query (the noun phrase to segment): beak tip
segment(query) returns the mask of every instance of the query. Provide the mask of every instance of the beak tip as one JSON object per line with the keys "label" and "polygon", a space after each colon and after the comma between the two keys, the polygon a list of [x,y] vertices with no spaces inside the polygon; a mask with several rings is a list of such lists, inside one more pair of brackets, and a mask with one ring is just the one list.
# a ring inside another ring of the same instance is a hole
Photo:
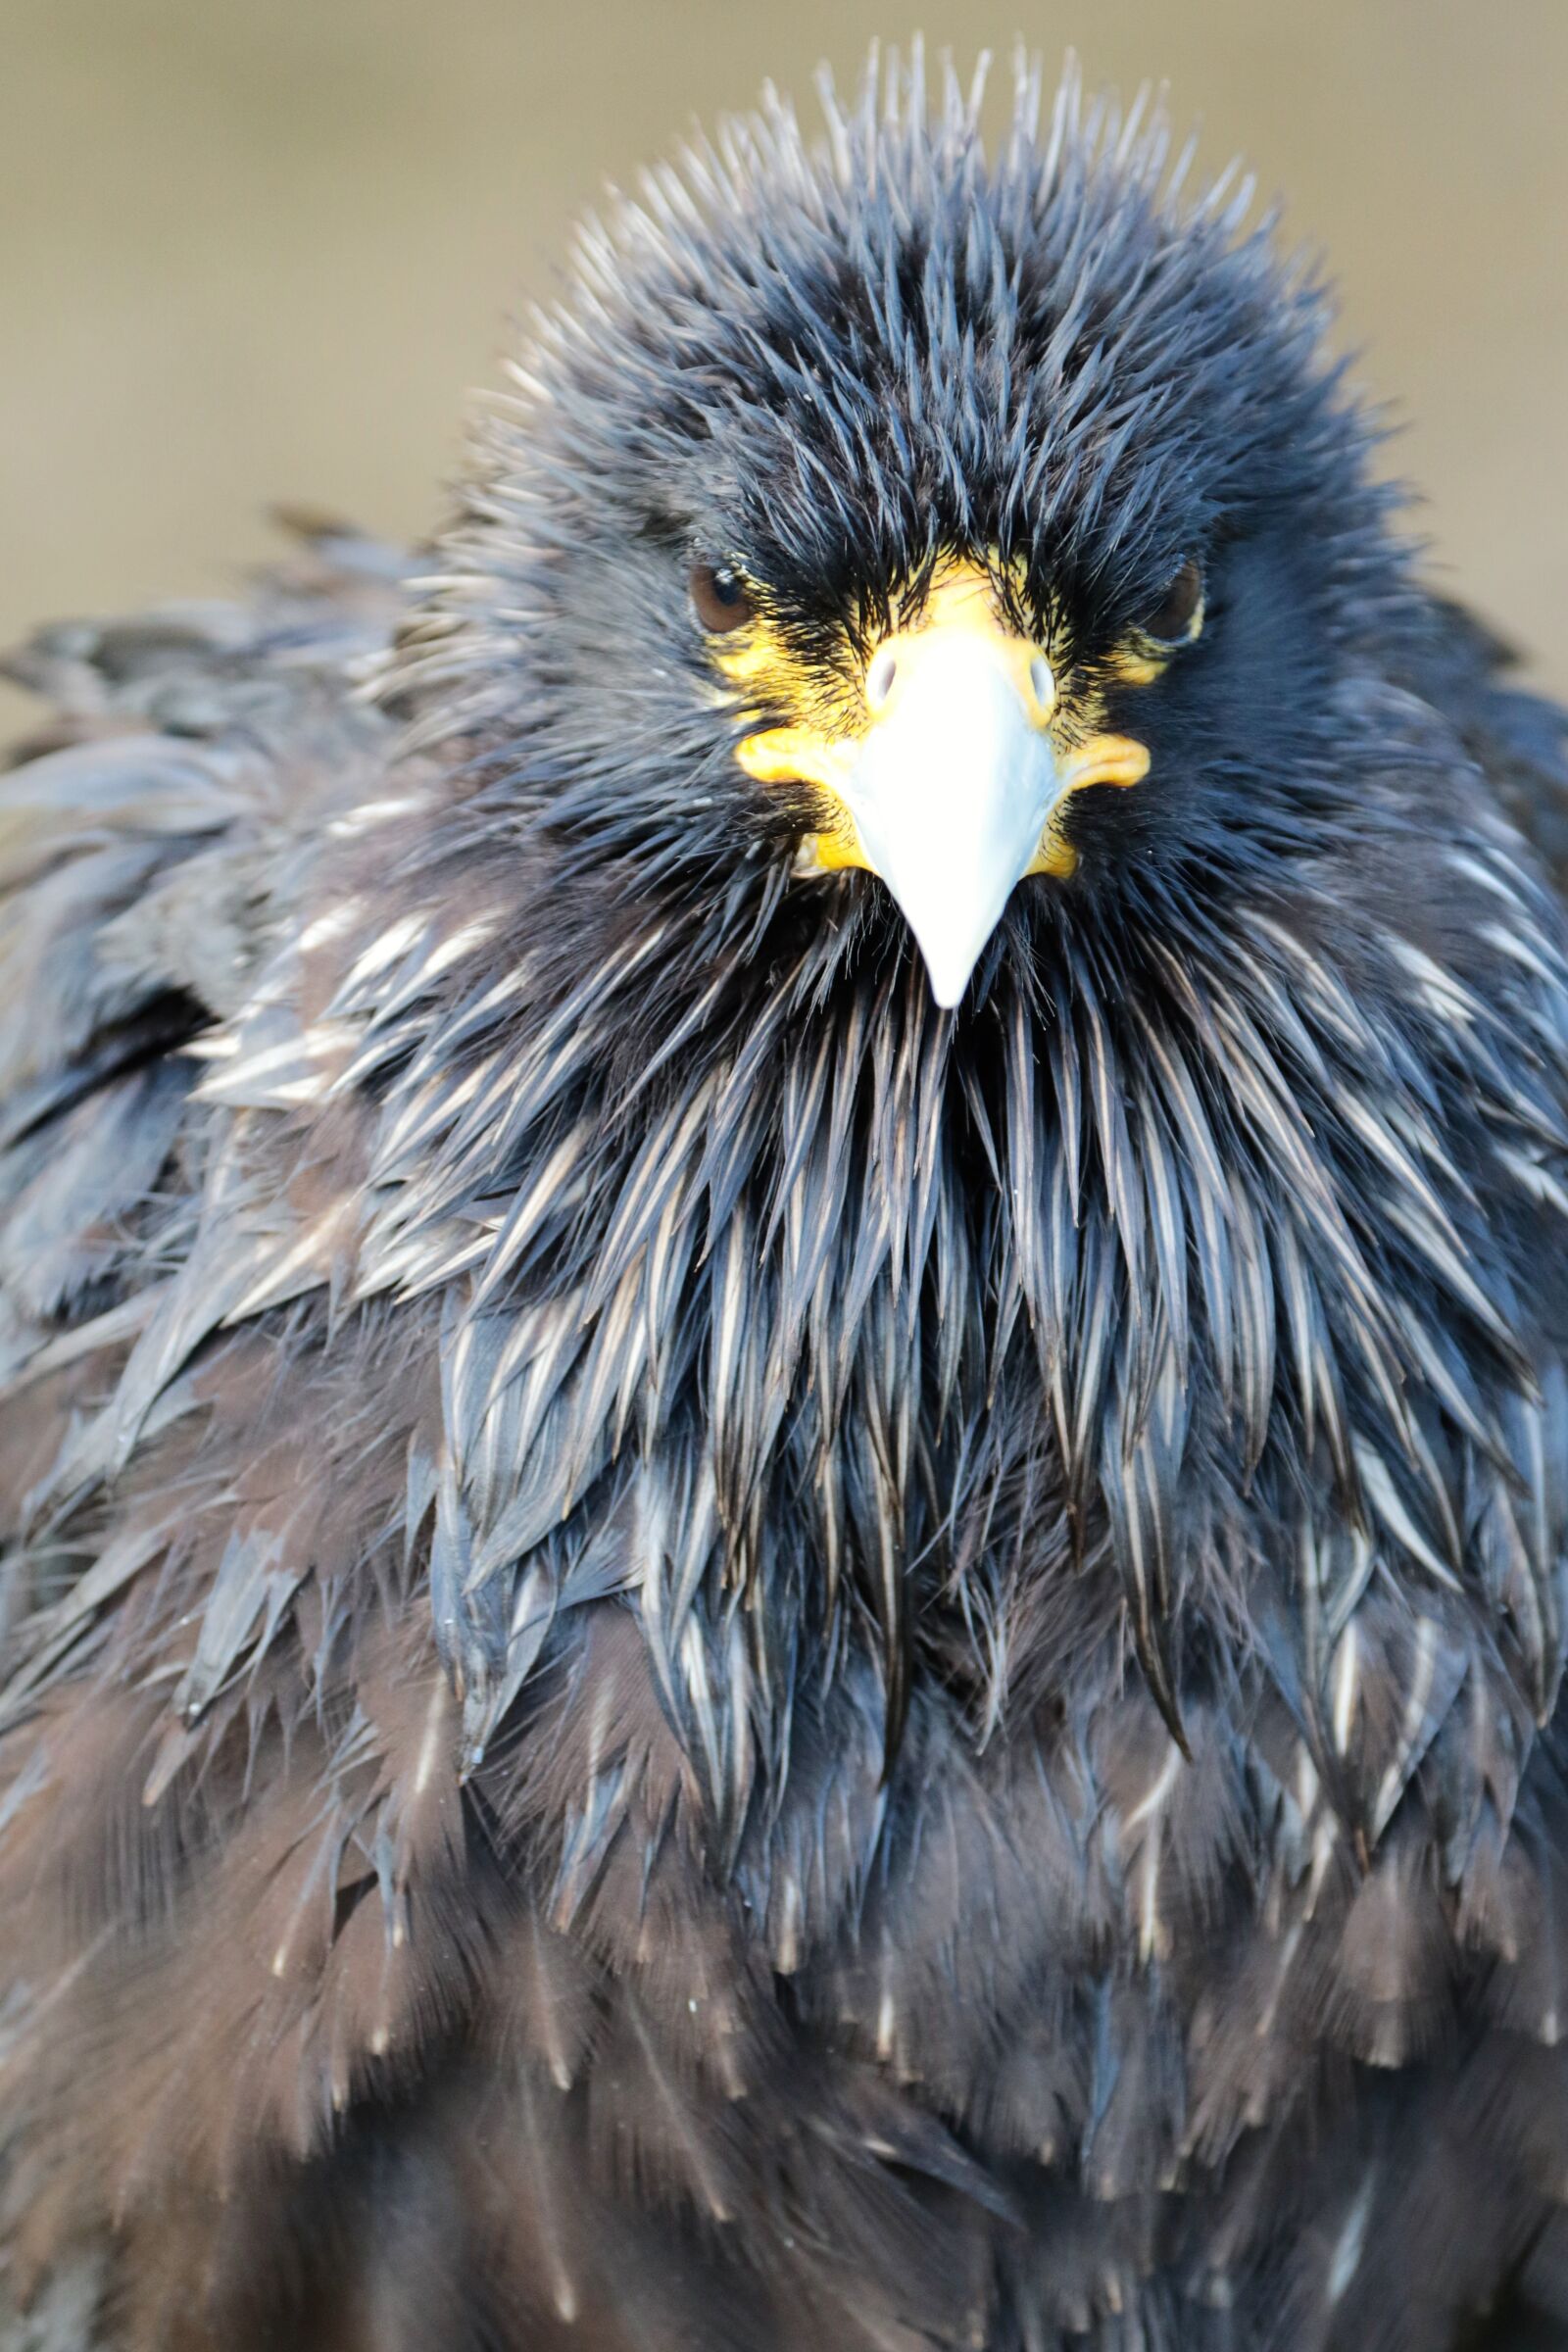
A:
{"label": "beak tip", "polygon": [[940,1008],[949,1009],[956,1007],[964,995],[977,958],[970,958],[959,963],[949,959],[932,960],[928,955],[926,962],[929,983],[933,1000]]}

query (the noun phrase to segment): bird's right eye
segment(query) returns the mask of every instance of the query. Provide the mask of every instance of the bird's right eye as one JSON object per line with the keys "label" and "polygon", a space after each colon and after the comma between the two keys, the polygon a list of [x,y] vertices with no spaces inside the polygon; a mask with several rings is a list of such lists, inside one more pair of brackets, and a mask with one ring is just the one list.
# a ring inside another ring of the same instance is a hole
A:
{"label": "bird's right eye", "polygon": [[1197,637],[1202,627],[1204,593],[1203,571],[1195,560],[1187,560],[1179,568],[1163,590],[1155,607],[1142,624],[1144,633],[1160,646],[1176,647]]}
{"label": "bird's right eye", "polygon": [[755,605],[741,576],[733,568],[699,563],[693,566],[690,577],[690,596],[695,613],[703,628],[711,633],[722,633],[738,628],[754,616]]}

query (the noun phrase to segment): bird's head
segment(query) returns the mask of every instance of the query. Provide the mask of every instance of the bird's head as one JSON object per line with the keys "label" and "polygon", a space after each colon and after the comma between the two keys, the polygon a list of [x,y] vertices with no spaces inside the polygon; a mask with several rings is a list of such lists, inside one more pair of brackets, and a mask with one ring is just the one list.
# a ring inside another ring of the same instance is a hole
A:
{"label": "bird's head", "polygon": [[582,240],[572,292],[514,369],[514,391],[489,411],[464,522],[405,673],[439,685],[445,724],[469,731],[533,818],[646,890],[701,891],[761,858],[815,891],[824,925],[842,930],[847,894],[863,922],[918,942],[939,1004],[956,1004],[1014,895],[1100,901],[1130,885],[1200,894],[1309,846],[1324,785],[1332,689],[1402,596],[1402,561],[1365,468],[1368,434],[1323,353],[1324,301],[1307,275],[1281,270],[1265,229],[1242,233],[1246,189],[1190,195],[1164,127],[1096,119],[1070,80],[1044,121],[1038,68],[1020,67],[1012,129],[988,160],[974,91],[928,102],[917,64],[884,107],[876,70],[851,117],[828,96],[826,136],[813,149],[779,103],[689,154]]}

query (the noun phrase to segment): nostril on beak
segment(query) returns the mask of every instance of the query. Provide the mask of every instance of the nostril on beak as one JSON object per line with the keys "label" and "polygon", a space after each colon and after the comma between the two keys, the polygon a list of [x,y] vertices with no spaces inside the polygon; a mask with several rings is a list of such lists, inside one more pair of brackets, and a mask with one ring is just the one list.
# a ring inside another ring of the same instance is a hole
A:
{"label": "nostril on beak", "polygon": [[1053,708],[1054,697],[1054,680],[1049,663],[1043,655],[1036,655],[1029,664],[1029,677],[1034,694],[1043,713],[1049,713]]}
{"label": "nostril on beak", "polygon": [[866,674],[865,689],[866,702],[872,711],[878,711],[886,706],[897,676],[897,660],[891,648],[885,646],[875,656]]}

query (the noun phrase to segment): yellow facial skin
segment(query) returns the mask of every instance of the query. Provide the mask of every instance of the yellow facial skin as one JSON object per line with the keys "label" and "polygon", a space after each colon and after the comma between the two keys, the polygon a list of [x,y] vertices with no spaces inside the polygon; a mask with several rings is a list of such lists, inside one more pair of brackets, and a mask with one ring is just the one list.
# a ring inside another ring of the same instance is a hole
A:
{"label": "yellow facial skin", "polygon": [[[832,821],[802,845],[804,870],[870,867],[841,789],[859,744],[896,709],[902,689],[937,637],[971,631],[986,637],[1011,679],[1030,724],[1049,736],[1062,791],[1026,871],[1065,878],[1074,871],[1078,858],[1062,828],[1061,815],[1071,794],[1093,784],[1137,785],[1150,772],[1148,748],[1130,737],[1102,731],[1102,694],[1095,690],[1069,706],[1052,669],[1048,645],[1017,634],[1002,608],[992,570],[956,555],[939,564],[924,594],[861,661],[848,654],[837,675],[799,661],[761,608],[748,624],[714,641],[714,662],[732,688],[743,714],[762,720],[782,709],[795,714],[785,722],[760,726],[738,743],[736,757],[750,775],[762,784],[804,783],[817,788],[831,803]],[[1117,682],[1144,685],[1161,673],[1173,650],[1137,638],[1119,650],[1108,669]],[[1201,612],[1188,634],[1198,634]]]}

